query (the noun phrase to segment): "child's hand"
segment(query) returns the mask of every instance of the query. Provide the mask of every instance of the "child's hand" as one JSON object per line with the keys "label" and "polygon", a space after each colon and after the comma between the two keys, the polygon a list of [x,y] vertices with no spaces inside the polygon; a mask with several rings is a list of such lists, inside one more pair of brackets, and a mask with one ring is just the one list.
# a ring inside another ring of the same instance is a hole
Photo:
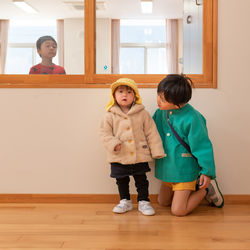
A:
{"label": "child's hand", "polygon": [[160,159],[166,157],[166,154],[162,154],[164,155],[159,155],[152,157],[155,159]]}
{"label": "child's hand", "polygon": [[210,177],[202,174],[200,177],[199,188],[202,189],[208,188],[208,187],[210,183]]}
{"label": "child's hand", "polygon": [[114,151],[120,151],[121,149],[121,144],[117,144],[114,149]]}

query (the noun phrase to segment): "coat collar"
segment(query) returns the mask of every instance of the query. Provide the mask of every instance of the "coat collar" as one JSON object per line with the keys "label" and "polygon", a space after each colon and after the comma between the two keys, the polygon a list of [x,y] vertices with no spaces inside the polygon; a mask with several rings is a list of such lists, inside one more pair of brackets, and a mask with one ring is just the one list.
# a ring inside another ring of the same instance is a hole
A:
{"label": "coat collar", "polygon": [[123,117],[128,117],[128,116],[139,112],[145,109],[144,105],[140,104],[134,104],[131,108],[127,114],[123,113],[119,106],[116,104],[107,112],[111,112],[111,113],[119,115]]}

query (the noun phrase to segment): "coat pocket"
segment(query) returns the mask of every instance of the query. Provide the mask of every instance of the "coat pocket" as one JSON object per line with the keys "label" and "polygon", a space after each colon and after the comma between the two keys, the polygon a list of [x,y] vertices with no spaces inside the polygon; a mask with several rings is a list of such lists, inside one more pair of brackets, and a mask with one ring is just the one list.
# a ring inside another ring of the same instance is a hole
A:
{"label": "coat pocket", "polygon": [[139,150],[141,152],[144,154],[149,155],[151,155],[151,153],[148,145],[146,141],[144,142],[140,142],[139,147],[140,147]]}
{"label": "coat pocket", "polygon": [[182,152],[181,157],[191,157],[193,156],[189,153],[183,153]]}

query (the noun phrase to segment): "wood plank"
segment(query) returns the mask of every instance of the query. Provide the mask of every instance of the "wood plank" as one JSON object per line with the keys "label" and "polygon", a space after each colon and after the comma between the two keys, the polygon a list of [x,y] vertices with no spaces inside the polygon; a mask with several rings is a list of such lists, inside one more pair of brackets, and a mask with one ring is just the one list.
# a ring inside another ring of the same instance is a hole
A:
{"label": "wood plank", "polygon": [[85,33],[84,31],[85,55],[84,54],[85,62],[85,75],[87,82],[91,82],[93,74],[95,74],[96,62],[96,45],[95,47],[96,41],[96,37],[95,32],[96,28],[96,1],[94,0],[88,0],[84,2],[84,17],[85,15],[84,21],[84,25]]}
{"label": "wood plank", "polygon": [[170,214],[170,208],[161,207],[157,204],[153,204],[156,210],[156,216],[143,216],[137,209],[137,205],[133,204],[133,210],[125,214],[116,214],[112,213],[113,203],[93,204],[20,204],[6,203],[0,205],[0,249],[30,249],[42,250],[59,249],[110,250],[164,250],[168,249],[177,250],[241,250],[250,250],[250,204],[242,205],[225,205],[222,209],[201,205],[194,212],[188,216],[182,217],[176,217]]}
{"label": "wood plank", "polygon": [[[0,203],[114,203],[119,201],[119,194],[0,194]],[[228,194],[224,196],[225,204],[250,204],[250,195],[236,195],[238,194],[232,195]],[[149,196],[152,203],[157,203],[157,194],[153,194]],[[137,195],[133,194],[131,196],[133,203],[137,203],[136,200]]]}

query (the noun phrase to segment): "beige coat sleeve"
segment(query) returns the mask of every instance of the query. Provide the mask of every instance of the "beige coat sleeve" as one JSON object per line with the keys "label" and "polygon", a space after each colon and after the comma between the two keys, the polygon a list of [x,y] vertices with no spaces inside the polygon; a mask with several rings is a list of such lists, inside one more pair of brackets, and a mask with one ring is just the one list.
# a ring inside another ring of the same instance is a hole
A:
{"label": "beige coat sleeve", "polygon": [[111,114],[107,113],[103,118],[101,121],[99,131],[99,135],[101,140],[104,145],[105,148],[112,153],[113,152],[116,145],[121,144],[121,141],[113,135],[112,117]]}
{"label": "beige coat sleeve", "polygon": [[147,140],[152,156],[152,158],[156,159],[163,158],[166,156],[163,146],[161,138],[159,134],[156,126],[154,121],[150,115],[147,111],[145,111],[144,126],[144,132],[146,136]]}

